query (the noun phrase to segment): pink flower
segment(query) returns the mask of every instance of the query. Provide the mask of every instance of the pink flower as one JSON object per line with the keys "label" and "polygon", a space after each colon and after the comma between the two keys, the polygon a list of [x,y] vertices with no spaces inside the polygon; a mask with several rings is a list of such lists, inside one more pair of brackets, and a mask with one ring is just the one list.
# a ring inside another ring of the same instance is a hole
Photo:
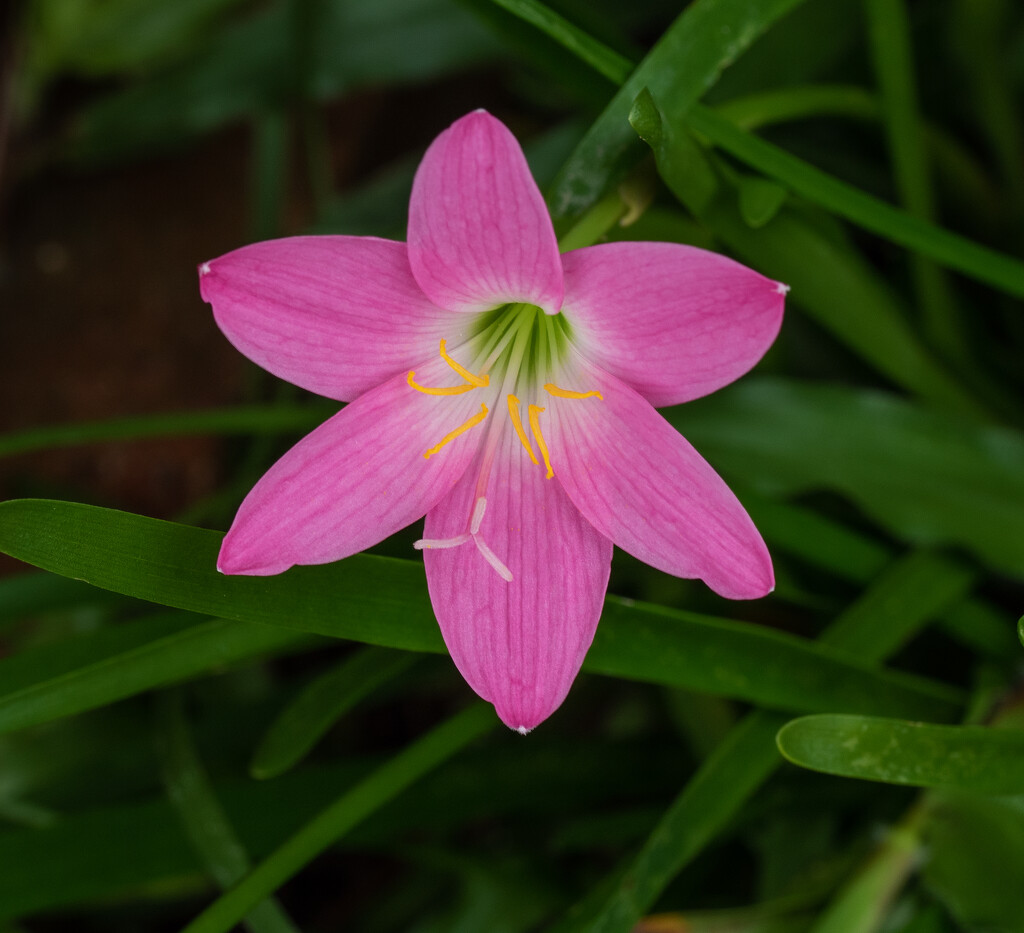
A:
{"label": "pink flower", "polygon": [[424,561],[431,600],[452,658],[470,685],[510,727],[526,733],[561,705],[593,639],[606,591],[613,543],[667,574],[702,579],[722,596],[739,599],[764,596],[774,585],[770,555],[747,513],[717,474],[654,409],[711,393],[749,370],[770,346],[780,326],[786,288],[723,256],[678,244],[615,242],[559,254],[552,223],[517,142],[501,122],[480,110],[458,120],[431,144],[414,179],[406,244],[369,237],[296,237],[247,246],[200,266],[200,289],[229,341],[257,364],[294,384],[349,405],[293,447],[261,479],[243,502],[221,549],[218,566],[225,574],[271,575],[292,566],[336,561],[363,550],[425,515]]}

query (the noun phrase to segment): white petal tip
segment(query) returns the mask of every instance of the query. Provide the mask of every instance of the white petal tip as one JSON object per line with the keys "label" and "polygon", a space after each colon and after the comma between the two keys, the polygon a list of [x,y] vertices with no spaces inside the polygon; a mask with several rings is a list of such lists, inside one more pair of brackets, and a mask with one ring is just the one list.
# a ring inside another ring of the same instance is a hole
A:
{"label": "white petal tip", "polygon": [[205,262],[200,265],[199,270],[200,277],[209,274],[211,271],[211,267],[209,262]]}
{"label": "white petal tip", "polygon": [[786,295],[789,293],[791,287],[785,283],[776,282],[775,284],[776,288],[775,289],[777,294]]}
{"label": "white petal tip", "polygon": [[525,726],[520,726],[515,728],[514,727],[514,731],[521,735],[526,735],[532,730]]}

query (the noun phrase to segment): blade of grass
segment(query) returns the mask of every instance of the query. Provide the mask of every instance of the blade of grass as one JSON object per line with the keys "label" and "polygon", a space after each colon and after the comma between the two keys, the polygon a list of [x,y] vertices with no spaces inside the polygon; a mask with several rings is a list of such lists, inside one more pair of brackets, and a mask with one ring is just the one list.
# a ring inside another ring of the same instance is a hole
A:
{"label": "blade of grass", "polygon": [[[184,713],[180,691],[171,691],[161,695],[157,713],[160,742],[163,760],[163,776],[168,797],[178,813],[193,847],[210,874],[221,888],[227,889],[244,877],[251,868],[248,854],[236,835],[213,790],[194,743]],[[299,933],[297,929],[275,898],[269,897],[254,906],[244,918],[245,926],[253,933]]]}
{"label": "blade of grass", "polygon": [[[932,223],[935,219],[935,207],[930,180],[930,166],[924,143],[923,125],[920,117],[912,57],[909,18],[904,0],[867,0],[865,5],[869,41],[880,92],[886,133],[899,200],[911,215]],[[924,319],[925,329],[933,344],[947,360],[962,363],[967,355],[967,342],[948,285],[939,269],[921,256],[913,254],[910,259],[916,294]]]}
{"label": "blade of grass", "polygon": [[309,752],[335,721],[378,687],[410,668],[416,659],[415,655],[370,646],[361,649],[308,684],[295,699],[278,714],[255,751],[250,767],[251,776],[260,779],[275,777],[292,767]]}
{"label": "blade of grass", "polygon": [[[719,74],[775,21],[800,4],[801,0],[699,0],[688,5],[629,77],[574,150],[552,186],[549,201],[554,217],[563,219],[580,214],[598,200],[610,184],[643,154],[629,128],[628,117],[634,98],[645,86],[661,99],[671,102],[671,119],[682,119],[692,104],[715,82]],[[597,57],[595,41],[548,12],[534,12],[532,21],[559,42],[571,41],[571,50],[585,49],[592,65]],[[604,67],[621,71],[624,65],[615,63],[615,53],[602,52],[599,57]],[[536,11],[540,4],[523,2],[507,7],[519,16],[527,6]]]}
{"label": "blade of grass", "polygon": [[1024,297],[1024,263],[906,213],[833,177],[777,147],[741,130],[710,108],[694,103],[686,117],[687,126],[735,157],[813,202],[871,232],[1016,297]]}
{"label": "blade of grass", "polygon": [[790,720],[778,733],[778,748],[788,760],[801,767],[830,774],[892,784],[969,791],[991,795],[1017,794],[1024,785],[1024,731],[986,726],[954,726],[871,717],[823,714]]}
{"label": "blade of grass", "polygon": [[[16,499],[0,504],[0,549],[49,569],[158,602],[246,622],[260,622],[409,650],[443,652],[443,645],[431,612],[421,569],[415,562],[360,555],[323,567],[299,567],[273,578],[225,576],[214,570],[221,534],[80,504]],[[610,598],[584,667],[594,672],[742,698],[774,708],[807,712],[841,711],[912,717],[955,716],[961,699],[960,692],[945,685],[898,672],[877,673],[851,657],[763,627]]]}
{"label": "blade of grass", "polygon": [[[616,163],[626,155],[631,141],[622,130],[622,119],[628,118],[637,95],[644,89],[662,104],[667,123],[682,121],[726,151],[810,200],[872,232],[1016,296],[1024,298],[1024,264],[893,207],[842,182],[778,148],[743,131],[719,113],[696,102],[725,66],[773,21],[798,4],[793,0],[765,0],[738,10],[727,0],[716,3],[700,0],[684,12],[622,86],[611,103],[587,133],[556,180],[549,200],[555,217],[574,216],[596,201],[613,177]],[[506,5],[510,11],[529,20],[608,77],[624,73],[625,60],[535,0],[517,0]]]}
{"label": "blade of grass", "polygon": [[[71,657],[77,665],[66,670],[65,646],[57,645],[56,673],[44,674],[0,696],[0,733],[12,731],[99,707],[158,686],[180,681],[224,665],[315,643],[308,635],[281,627],[236,622],[221,619],[189,625],[187,620],[157,618],[141,631],[102,632],[96,648],[100,655],[98,660],[82,663],[80,657]],[[136,642],[150,632],[150,640],[110,653],[110,636]],[[25,666],[34,658],[17,656],[2,664],[15,665],[22,673],[14,683],[25,680]],[[183,623],[188,626],[162,635],[168,627],[177,628]]]}
{"label": "blade of grass", "polygon": [[[681,791],[640,850],[623,871],[572,910],[551,933],[628,933],[678,873],[724,829],[755,791],[768,779],[781,762],[774,738],[787,718],[761,710],[749,714],[726,738]],[[821,642],[843,650],[857,651],[865,661],[879,664],[891,650],[923,626],[942,606],[918,601],[923,578],[929,575],[937,586],[946,570],[940,563],[923,564],[909,560],[885,575],[845,612],[844,617],[853,621],[829,627],[820,637]],[[893,631],[886,640],[870,637],[882,625],[860,609],[864,605],[875,605]],[[889,593],[889,601],[877,600],[877,589]]]}
{"label": "blade of grass", "polygon": [[309,431],[336,411],[338,406],[319,405],[307,406],[244,406],[236,408],[121,418],[92,422],[34,428],[0,436],[0,458],[41,450],[99,442],[166,436],[214,434],[274,434]]}
{"label": "blade of grass", "polygon": [[182,933],[225,933],[250,910],[353,827],[495,725],[495,718],[489,706],[477,703],[459,713],[413,743],[354,787],[350,789],[308,823],[263,861],[236,886],[219,898],[184,929]]}

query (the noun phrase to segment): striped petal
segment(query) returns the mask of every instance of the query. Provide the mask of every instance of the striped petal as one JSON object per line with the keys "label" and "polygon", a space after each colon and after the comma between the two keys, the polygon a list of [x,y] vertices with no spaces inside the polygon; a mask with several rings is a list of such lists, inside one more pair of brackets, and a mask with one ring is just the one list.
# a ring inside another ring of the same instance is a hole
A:
{"label": "striped petal", "polygon": [[[359,398],[291,448],[261,479],[244,500],[222,545],[217,568],[226,574],[273,575],[296,565],[328,563],[362,551],[421,517],[452,490],[474,456],[484,427],[480,423],[465,429],[429,457],[423,456],[451,434],[481,416],[481,392],[439,397],[412,390],[402,374]],[[416,374],[426,385],[440,385],[453,374],[439,359],[420,367]]]}
{"label": "striped petal", "polygon": [[[612,551],[611,542],[591,528],[554,480],[544,479],[544,469],[534,465],[511,430],[504,429],[497,438],[490,454],[482,456],[446,498],[426,515],[425,538],[436,541],[468,539],[454,547],[424,550],[427,579],[434,610],[453,660],[473,690],[493,704],[500,718],[512,728],[525,733],[546,718],[562,703],[582,663],[597,626],[608,581]],[[487,502],[474,537],[472,516],[482,495]],[[500,574],[506,567],[510,581]]]}
{"label": "striped petal", "polygon": [[554,472],[571,500],[593,526],[624,550],[652,566],[682,578],[699,578],[720,595],[735,599],[757,598],[769,592],[775,586],[771,561],[763,540],[739,501],[708,463],[639,394],[618,379],[582,361],[573,377],[580,387],[601,392],[602,398],[571,399],[552,397],[546,407],[551,416],[547,435]]}
{"label": "striped petal", "polygon": [[200,288],[203,299],[212,304],[216,322],[234,346],[255,363],[283,379],[327,397],[347,402],[435,352],[441,337],[457,340],[465,320],[433,305],[421,291],[411,273],[404,244],[367,237],[307,236],[260,242],[234,251],[200,266]]}
{"label": "striped petal", "polygon": [[635,389],[656,407],[676,404],[708,394],[735,380],[754,366],[772,344],[780,328],[787,288],[724,256],[685,245],[666,243],[616,242],[577,250],[564,255],[565,283],[564,313],[572,325],[575,340],[585,356]]}
{"label": "striped petal", "polygon": [[517,141],[502,123],[483,111],[476,111],[457,121],[430,145],[417,171],[411,195],[408,232],[409,261],[418,284],[434,303],[454,311],[484,311],[513,301],[538,305],[550,313],[558,312],[562,297],[562,275],[557,243],[549,214]]}

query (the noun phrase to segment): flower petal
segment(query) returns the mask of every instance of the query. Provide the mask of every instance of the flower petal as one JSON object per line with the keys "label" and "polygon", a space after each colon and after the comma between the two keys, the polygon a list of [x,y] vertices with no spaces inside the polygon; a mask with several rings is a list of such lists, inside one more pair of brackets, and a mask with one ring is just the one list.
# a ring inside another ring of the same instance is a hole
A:
{"label": "flower petal", "polygon": [[[217,567],[226,574],[273,575],[297,564],[321,564],[341,559],[373,545],[424,515],[454,487],[477,451],[484,427],[469,428],[427,459],[423,455],[449,433],[480,412],[483,395],[477,391],[446,397],[426,395],[409,388],[404,374],[363,395],[294,446],[261,479],[244,500],[222,545]],[[425,384],[438,385],[447,367],[438,360],[417,369]]]}
{"label": "flower petal", "polygon": [[458,120],[430,145],[416,173],[411,196],[408,232],[409,257],[414,276],[422,289],[437,305],[456,311],[484,311],[513,301],[538,305],[550,313],[558,312],[562,297],[562,273],[556,238],[548,212],[517,141],[502,123],[481,109]]}
{"label": "flower petal", "polygon": [[433,305],[421,291],[411,273],[404,244],[367,237],[307,236],[260,242],[234,251],[200,266],[200,287],[203,299],[212,304],[217,323],[234,346],[261,367],[290,382],[331,398],[349,401],[437,351],[440,337],[457,338],[462,319]]}
{"label": "flower petal", "polygon": [[564,313],[572,326],[575,340],[586,356],[636,390],[657,408],[701,397],[735,380],[754,366],[774,341],[781,325],[786,287],[726,257],[685,245],[665,243],[616,242],[577,250],[564,255],[565,285]]}
{"label": "flower petal", "polygon": [[705,460],[637,393],[617,379],[582,361],[574,377],[574,389],[599,390],[604,398],[569,399],[551,397],[542,424],[550,448],[553,471],[574,504],[597,529],[624,550],[656,568],[681,577],[703,579],[716,593],[731,599],[762,597],[775,586],[771,560],[763,540],[739,501]]}
{"label": "flower petal", "polygon": [[473,538],[457,547],[424,550],[426,572],[433,607],[454,662],[475,692],[494,704],[499,717],[512,728],[524,733],[549,716],[563,701],[579,669],[596,630],[609,575],[613,545],[587,523],[554,480],[544,479],[544,469],[533,464],[512,431],[505,429],[497,439],[486,487],[480,485],[481,461],[468,470],[454,490],[426,515],[425,534],[428,539],[451,539],[471,530],[471,517],[479,496],[487,497],[478,537],[512,573],[507,582],[487,560]]}

